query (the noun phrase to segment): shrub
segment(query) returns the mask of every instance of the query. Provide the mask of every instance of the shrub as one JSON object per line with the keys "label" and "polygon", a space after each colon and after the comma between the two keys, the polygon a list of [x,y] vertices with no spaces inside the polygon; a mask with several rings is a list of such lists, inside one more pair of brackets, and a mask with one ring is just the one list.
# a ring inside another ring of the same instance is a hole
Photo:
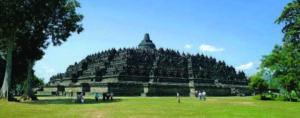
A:
{"label": "shrub", "polygon": [[292,99],[297,99],[298,97],[295,91],[292,91],[291,94]]}
{"label": "shrub", "polygon": [[276,93],[274,95],[274,100],[277,101],[283,101],[288,100],[288,98],[282,94]]}

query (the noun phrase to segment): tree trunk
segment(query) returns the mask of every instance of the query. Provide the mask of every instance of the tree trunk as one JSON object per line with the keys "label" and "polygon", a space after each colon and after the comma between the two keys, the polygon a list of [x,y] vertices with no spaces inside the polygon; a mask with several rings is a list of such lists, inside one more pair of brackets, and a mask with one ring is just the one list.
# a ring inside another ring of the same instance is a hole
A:
{"label": "tree trunk", "polygon": [[32,69],[34,64],[34,60],[28,59],[26,59],[27,63],[28,63],[27,74],[27,82],[26,86],[27,84],[26,89],[24,94],[21,98],[21,100],[37,100],[37,98],[34,94],[32,89],[31,82],[33,75]]}
{"label": "tree trunk", "polygon": [[262,92],[258,92],[258,95],[260,95],[260,100],[263,100],[263,96]]}
{"label": "tree trunk", "polygon": [[299,91],[296,87],[295,92],[297,97],[299,98]]}
{"label": "tree trunk", "polygon": [[290,102],[292,102],[292,99],[291,92],[288,92],[289,96]]}
{"label": "tree trunk", "polygon": [[13,36],[12,35],[8,41],[8,46],[6,62],[6,66],[4,79],[0,94],[0,98],[3,98],[8,100],[9,101],[13,100],[13,95],[10,93],[11,89],[11,80],[12,64],[12,57],[13,49],[14,39],[15,37]]}
{"label": "tree trunk", "polygon": [[296,93],[298,97],[299,98],[300,98],[300,94],[298,89],[297,88]]}

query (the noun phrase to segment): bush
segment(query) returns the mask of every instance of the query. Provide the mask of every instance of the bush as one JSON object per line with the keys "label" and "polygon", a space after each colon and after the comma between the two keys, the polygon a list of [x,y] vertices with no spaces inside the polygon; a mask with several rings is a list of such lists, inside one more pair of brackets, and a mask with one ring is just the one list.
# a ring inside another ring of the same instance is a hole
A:
{"label": "bush", "polygon": [[270,95],[262,95],[260,99],[261,100],[273,100],[272,96]]}
{"label": "bush", "polygon": [[[253,99],[258,100],[268,100],[283,101],[290,101],[290,100],[287,96],[282,94],[276,93],[274,93],[273,96],[273,98],[271,94],[264,94],[261,96],[262,95],[257,95],[253,97]],[[295,102],[300,101],[298,99],[294,98],[290,99],[292,100],[292,102]]]}
{"label": "bush", "polygon": [[286,101],[288,98],[282,94],[276,93],[275,92],[274,97],[275,99],[273,100],[278,101]]}
{"label": "bush", "polygon": [[277,95],[273,94],[261,94],[263,95],[258,95],[254,96],[254,99],[257,100],[274,100]]}
{"label": "bush", "polygon": [[291,94],[292,99],[297,99],[298,97],[295,91],[292,91]]}

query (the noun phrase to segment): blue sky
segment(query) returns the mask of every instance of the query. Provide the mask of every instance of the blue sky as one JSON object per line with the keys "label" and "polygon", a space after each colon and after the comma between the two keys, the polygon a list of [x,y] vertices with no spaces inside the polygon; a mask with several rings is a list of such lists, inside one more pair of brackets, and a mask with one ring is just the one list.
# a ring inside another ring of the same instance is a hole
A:
{"label": "blue sky", "polygon": [[263,55],[269,54],[272,50],[275,44],[281,44],[281,40],[283,36],[281,32],[282,25],[274,24],[275,19],[280,15],[284,7],[290,0],[92,0],[79,0],[81,7],[78,12],[84,15],[83,23],[85,30],[80,34],[73,34],[68,40],[60,46],[49,46],[43,59],[37,62],[34,67],[36,76],[44,78],[47,83],[50,77],[57,73],[65,72],[68,66],[85,58],[87,55],[112,48],[135,47],[140,43],[145,33],[149,33],[151,39],[156,45],[156,47],[170,48],[184,52],[193,54],[200,53],[214,57],[218,60],[224,60],[226,63],[246,72],[247,76],[255,73],[258,66]]}

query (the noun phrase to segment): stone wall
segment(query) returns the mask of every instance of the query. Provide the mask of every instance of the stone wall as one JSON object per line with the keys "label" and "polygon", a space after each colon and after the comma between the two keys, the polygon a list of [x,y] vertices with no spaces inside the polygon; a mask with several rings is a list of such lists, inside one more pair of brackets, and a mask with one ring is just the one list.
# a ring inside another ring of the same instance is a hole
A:
{"label": "stone wall", "polygon": [[97,92],[102,94],[107,92],[111,92],[116,96],[176,96],[176,93],[179,92],[181,97],[182,96],[192,96],[196,93],[195,92],[200,90],[202,93],[203,89],[207,94],[209,96],[230,96],[235,95],[237,94],[232,92],[233,89],[239,89],[241,94],[242,93],[246,95],[251,95],[252,91],[250,90],[245,86],[241,86],[225,85],[221,87],[218,87],[214,84],[203,83],[201,84],[195,84],[191,86],[187,83],[177,84],[179,83],[155,83],[155,82],[151,84],[147,83],[135,82],[119,82],[115,83],[82,83],[81,85],[69,86],[58,86],[61,88],[58,90],[56,85],[56,87],[44,87],[44,91],[43,92],[39,92],[39,94],[51,95],[51,93],[58,91],[66,92],[68,97],[72,91],[74,96],[78,94],[79,93],[84,92],[87,96],[91,96],[92,98],[95,94]]}
{"label": "stone wall", "polygon": [[149,85],[149,87],[148,91],[147,96],[176,96],[176,93],[179,92],[180,94],[180,96],[189,96],[190,94],[190,88],[188,86],[184,86],[168,85]]}
{"label": "stone wall", "polygon": [[195,91],[201,91],[201,92],[205,91],[207,96],[225,96],[236,95],[231,93],[231,88],[224,88],[210,87],[197,87],[196,86]]}
{"label": "stone wall", "polygon": [[51,92],[49,93],[54,92],[58,90],[57,87],[44,87],[44,92]]}
{"label": "stone wall", "polygon": [[39,91],[38,90],[36,95],[52,95],[52,92]]}
{"label": "stone wall", "polygon": [[125,83],[109,83],[108,86],[108,90],[109,92],[113,92],[115,96],[140,96],[142,92],[143,93],[144,93],[144,89],[143,84],[126,83]]}
{"label": "stone wall", "polygon": [[108,92],[108,87],[91,87],[91,90],[90,88],[91,92],[96,93],[97,92],[101,93]]}
{"label": "stone wall", "polygon": [[63,86],[67,86],[73,81],[69,80],[64,80],[64,81],[59,84]]}
{"label": "stone wall", "polygon": [[240,91],[240,93],[242,93],[246,95],[251,95],[252,91],[248,88],[237,87],[239,88],[234,87],[230,88],[231,87],[224,87],[208,86],[197,86],[199,87],[195,87],[195,91],[201,91],[201,92],[205,91],[208,97],[209,96],[233,96],[238,95],[231,90],[234,90],[239,89]]}
{"label": "stone wall", "polygon": [[93,79],[78,79],[78,82],[76,83],[89,83],[93,81]]}
{"label": "stone wall", "polygon": [[68,92],[76,92],[74,93],[78,92],[82,92],[82,87],[80,86],[78,87],[65,87],[65,91]]}

